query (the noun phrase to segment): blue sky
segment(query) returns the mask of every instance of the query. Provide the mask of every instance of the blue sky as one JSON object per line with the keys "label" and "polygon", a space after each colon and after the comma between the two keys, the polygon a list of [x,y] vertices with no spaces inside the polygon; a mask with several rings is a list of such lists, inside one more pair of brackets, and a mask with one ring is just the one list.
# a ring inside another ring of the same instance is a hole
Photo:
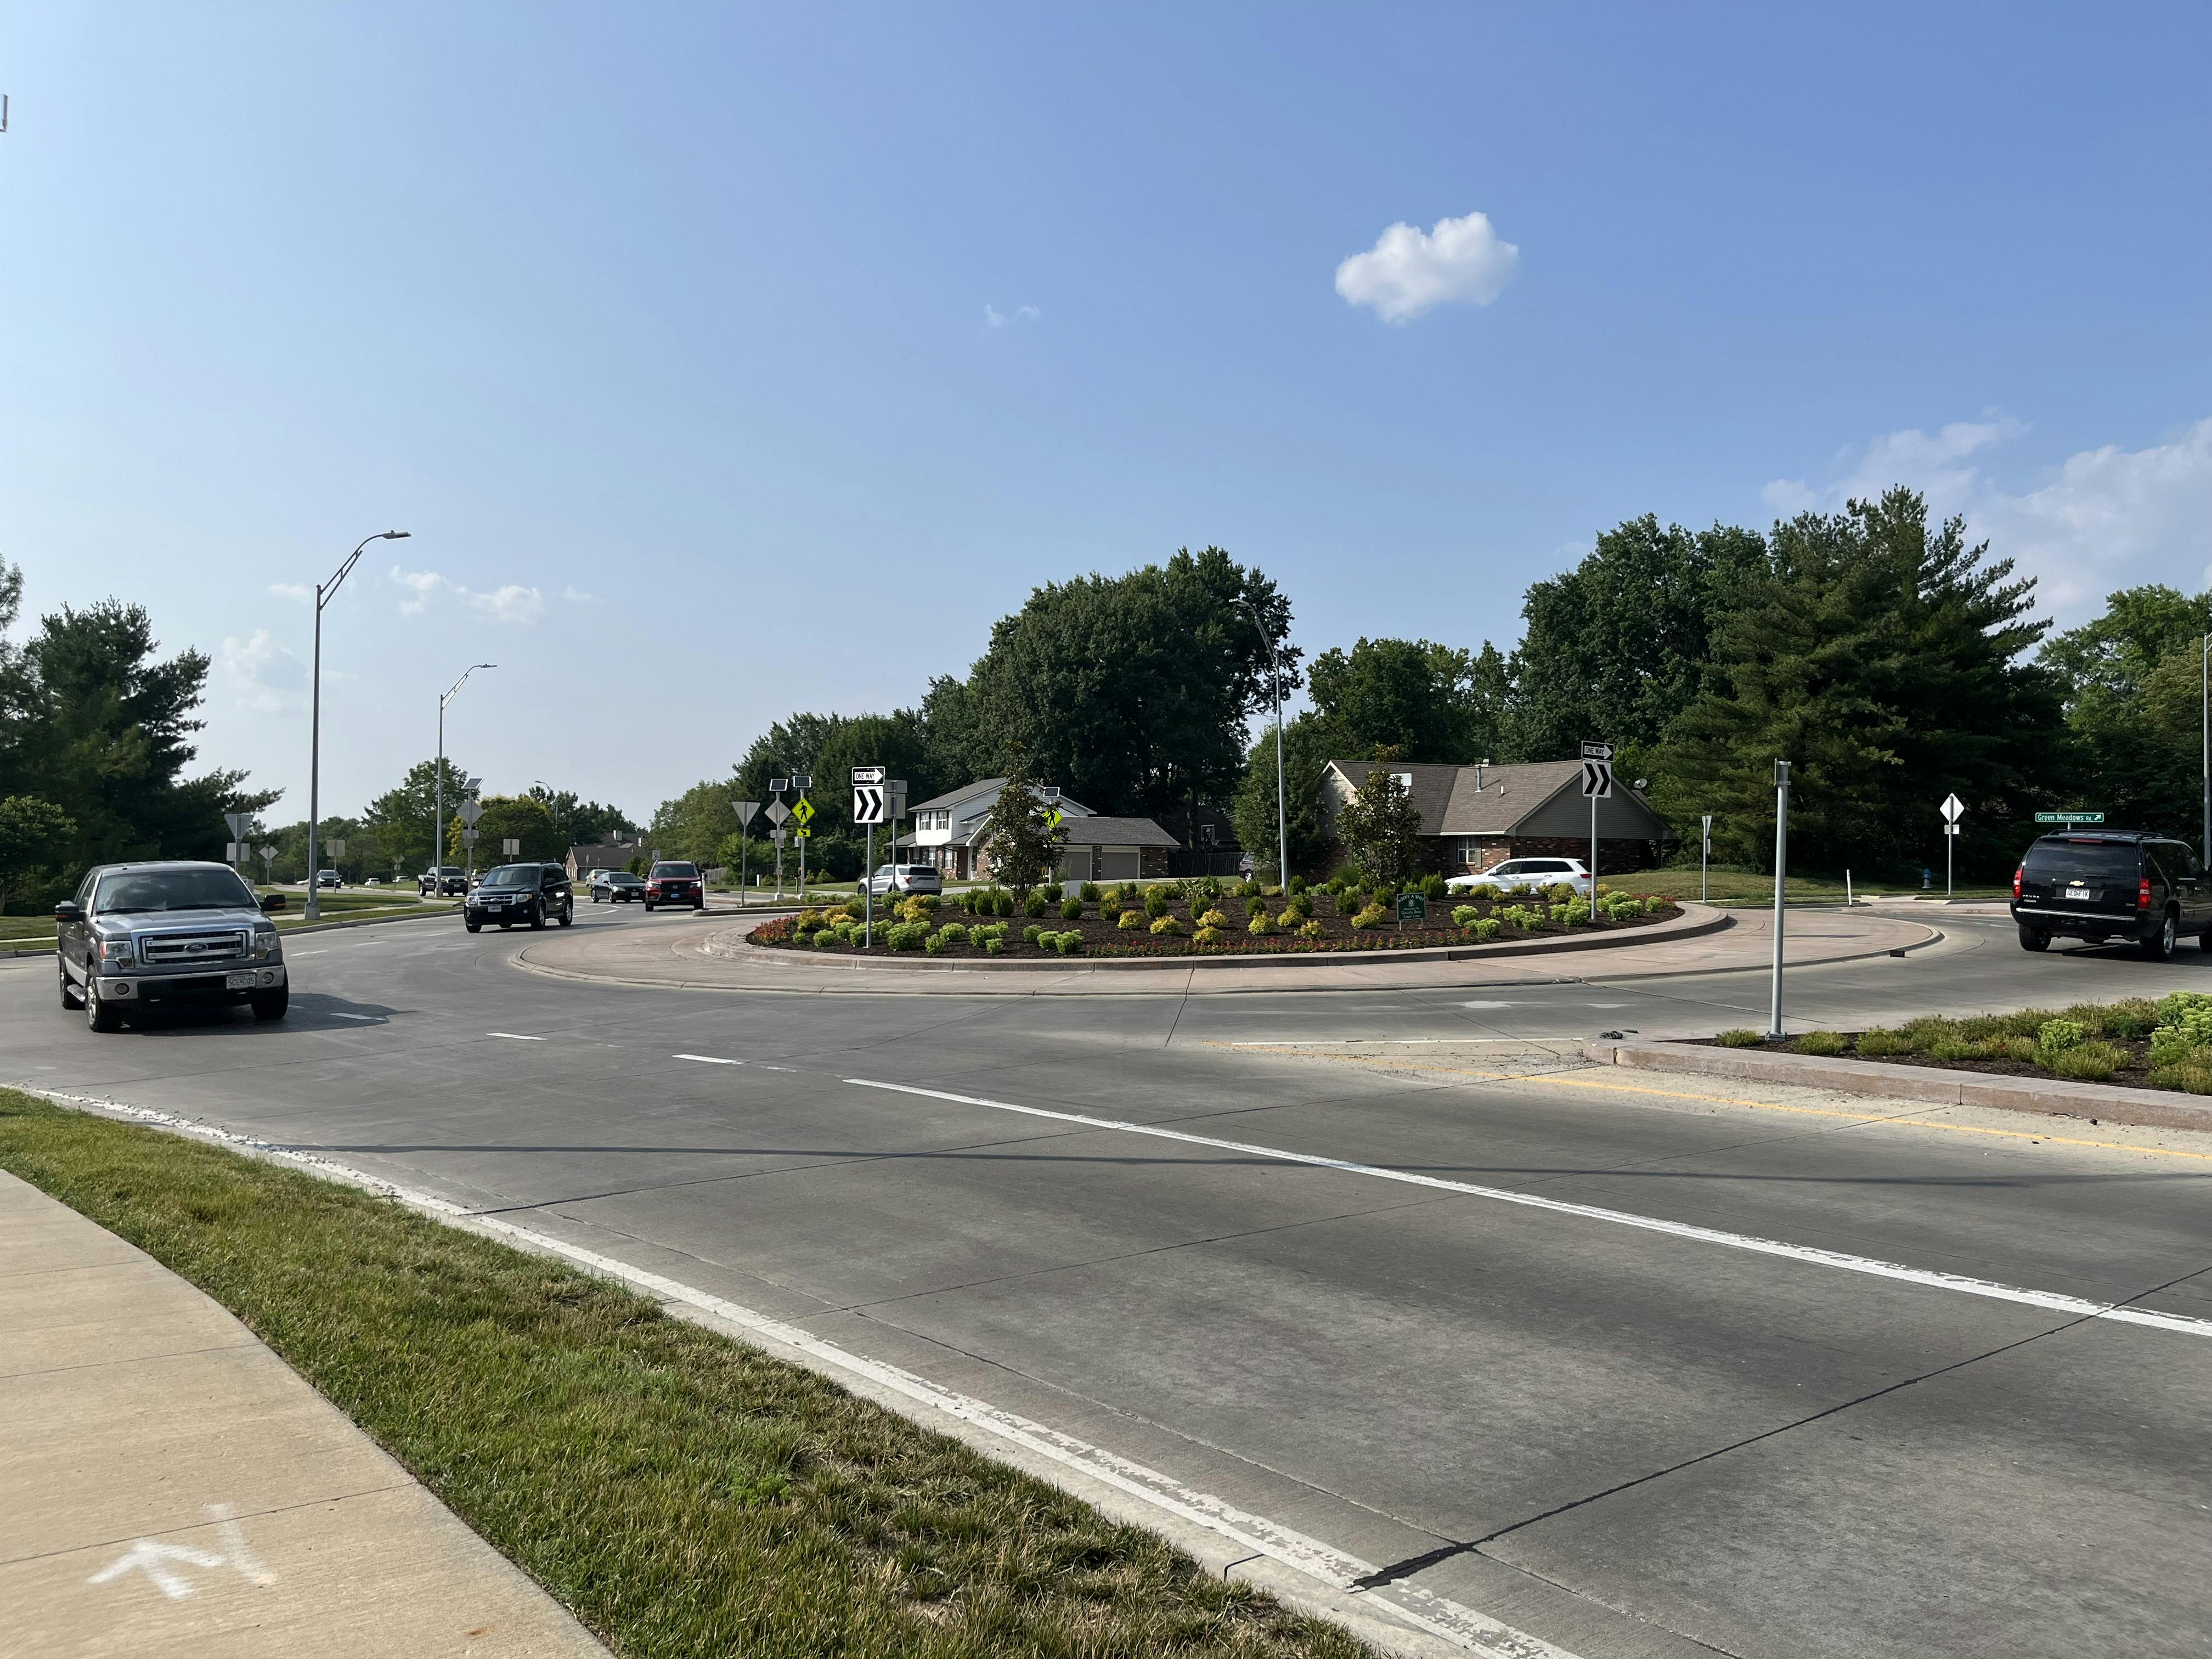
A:
{"label": "blue sky", "polygon": [[325,804],[350,811],[432,748],[437,691],[483,659],[448,726],[452,751],[499,791],[545,779],[647,814],[792,708],[888,708],[966,665],[1033,585],[1215,542],[1284,584],[1308,651],[1382,633],[1510,643],[1522,592],[1626,515],[1754,523],[1898,480],[1922,486],[2035,572],[2062,622],[2124,583],[2203,585],[2212,551],[2212,331],[2206,100],[2212,17],[2203,7],[1231,8],[15,7],[1,25],[0,553],[24,566],[32,612],[123,593],[149,606],[164,640],[215,657],[204,756],[288,790],[279,818],[305,811],[307,609],[296,599],[366,534],[389,527],[325,618]]}

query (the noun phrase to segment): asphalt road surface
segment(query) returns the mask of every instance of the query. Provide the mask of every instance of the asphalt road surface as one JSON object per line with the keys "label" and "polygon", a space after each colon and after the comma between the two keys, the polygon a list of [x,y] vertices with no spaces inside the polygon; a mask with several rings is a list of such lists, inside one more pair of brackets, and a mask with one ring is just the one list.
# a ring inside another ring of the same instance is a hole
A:
{"label": "asphalt road surface", "polygon": [[[1425,1592],[1580,1656],[2204,1655],[2212,1634],[2212,1136],[2114,1131],[1883,1107],[1701,1079],[1597,1081],[1542,1042],[1616,1030],[1764,1023],[1760,974],[1406,993],[960,999],[659,992],[550,981],[511,966],[520,936],[464,934],[455,919],[294,938],[292,1018],[264,1028],[242,1012],[166,1018],[103,1038],[58,1007],[51,958],[0,968],[0,1079],[196,1117],[296,1147],[676,1279],[1110,1452],[1369,1566],[1382,1592]],[[2151,965],[2117,951],[2022,953],[2005,919],[1944,915],[1945,943],[1909,957],[1792,970],[1791,1013],[1832,1024],[2212,988],[2212,954]],[[1884,1261],[2048,1294],[2050,1305],[1882,1276]],[[585,909],[580,928],[696,928],[696,917]]]}

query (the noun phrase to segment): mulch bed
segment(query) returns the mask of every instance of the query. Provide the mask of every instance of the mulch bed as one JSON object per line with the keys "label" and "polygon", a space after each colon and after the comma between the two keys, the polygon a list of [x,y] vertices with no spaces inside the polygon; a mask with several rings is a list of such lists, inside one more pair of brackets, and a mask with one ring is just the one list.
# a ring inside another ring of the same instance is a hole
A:
{"label": "mulch bed", "polygon": [[[1668,900],[1646,915],[1615,921],[1601,917],[1571,927],[1548,921],[1524,929],[1507,923],[1493,940],[1480,941],[1473,930],[1451,925],[1450,911],[1471,901],[1462,896],[1431,903],[1427,926],[1409,923],[1401,932],[1395,920],[1370,931],[1352,929],[1350,920],[1359,906],[1348,895],[1343,910],[1327,894],[1316,894],[1314,916],[1325,928],[1325,937],[1310,940],[1298,937],[1291,926],[1279,933],[1255,936],[1247,930],[1245,899],[1223,899],[1217,906],[1231,920],[1219,944],[1199,945],[1190,935],[1152,935],[1143,927],[1125,930],[1100,918],[1097,903],[1088,904],[1080,921],[1062,919],[1054,902],[1044,916],[975,917],[949,899],[936,913],[936,922],[957,921],[965,926],[1002,922],[1009,927],[999,960],[1060,956],[1024,941],[1021,932],[1031,925],[1054,933],[1080,930],[1084,937],[1081,957],[1142,957],[1366,951],[1513,943],[1534,939],[1631,930],[1680,916],[1680,908]],[[754,944],[829,957],[869,955],[924,957],[923,951],[892,953],[884,945],[883,931],[893,916],[880,904],[876,915],[877,943],[872,952],[842,945],[819,949],[795,940],[796,917],[765,923],[748,935]],[[965,942],[944,947],[936,959],[988,958],[981,946]],[[1195,929],[1188,904],[1176,902],[1169,910],[1187,929]],[[1477,902],[1475,907],[1485,918],[1494,915],[1494,907]],[[1279,915],[1284,901],[1270,899],[1270,915]]]}

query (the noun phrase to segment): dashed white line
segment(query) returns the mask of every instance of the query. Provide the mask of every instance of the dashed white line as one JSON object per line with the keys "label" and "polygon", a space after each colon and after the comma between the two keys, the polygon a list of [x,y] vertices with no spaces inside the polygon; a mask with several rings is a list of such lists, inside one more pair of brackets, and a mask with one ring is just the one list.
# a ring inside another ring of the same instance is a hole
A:
{"label": "dashed white line", "polygon": [[383,1017],[331,1011],[331,1017],[359,1022],[375,1023]]}
{"label": "dashed white line", "polygon": [[538,1036],[532,1036],[500,1031],[486,1032],[487,1036],[527,1042],[544,1042],[546,1038]]}
{"label": "dashed white line", "polygon": [[846,1079],[854,1085],[1054,1120],[1103,1130],[1142,1135],[1481,1198],[1548,1212],[1668,1235],[1675,1237],[2082,1317],[2106,1319],[2203,1338],[2212,1337],[2212,1321],[2013,1285],[1629,1212],[1260,1145],[1229,1140],[1155,1126],[1028,1106],[911,1085],[869,1079]]}
{"label": "dashed white line", "polygon": [[672,1058],[701,1063],[717,1065],[735,1066],[747,1064],[744,1060],[686,1053],[678,1053],[672,1055]]}

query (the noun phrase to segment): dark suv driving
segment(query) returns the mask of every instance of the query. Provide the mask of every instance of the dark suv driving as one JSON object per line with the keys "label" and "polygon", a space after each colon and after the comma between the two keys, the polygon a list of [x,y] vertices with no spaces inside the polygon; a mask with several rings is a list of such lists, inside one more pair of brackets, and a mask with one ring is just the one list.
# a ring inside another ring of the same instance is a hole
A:
{"label": "dark suv driving", "polygon": [[506,928],[524,921],[534,929],[542,929],[550,920],[567,927],[573,921],[573,893],[564,867],[559,864],[523,863],[498,866],[486,873],[478,885],[468,891],[464,904],[465,929],[473,933],[488,921]]}
{"label": "dark suv driving", "polygon": [[2023,948],[2040,952],[2056,935],[2075,937],[2096,945],[2119,938],[2132,941],[2152,960],[2166,959],[2180,935],[2197,935],[2201,945],[2212,949],[2212,886],[2197,854],[2187,844],[2143,832],[2076,832],[2044,836],[2032,844],[2014,874],[2012,910]]}

